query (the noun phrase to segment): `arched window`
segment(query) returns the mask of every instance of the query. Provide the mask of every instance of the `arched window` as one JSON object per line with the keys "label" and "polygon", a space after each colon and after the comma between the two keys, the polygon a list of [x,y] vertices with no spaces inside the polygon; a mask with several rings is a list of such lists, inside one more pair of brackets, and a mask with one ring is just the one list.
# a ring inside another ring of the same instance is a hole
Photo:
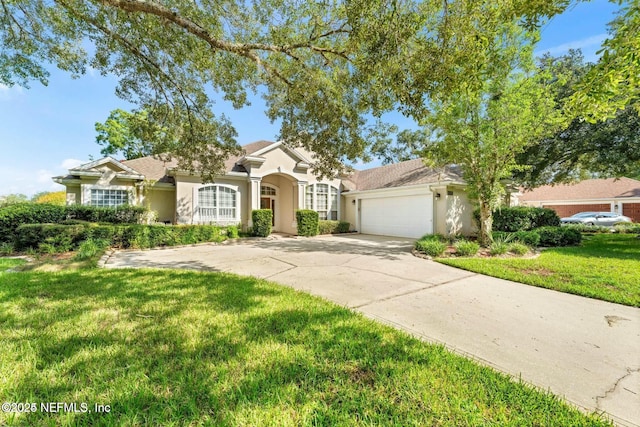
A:
{"label": "arched window", "polygon": [[238,221],[237,191],[229,187],[217,185],[209,185],[198,189],[198,203],[197,207],[198,221],[202,223],[215,222],[234,221]]}
{"label": "arched window", "polygon": [[319,183],[307,186],[305,200],[306,208],[317,211],[321,220],[338,220],[338,188],[326,184]]}

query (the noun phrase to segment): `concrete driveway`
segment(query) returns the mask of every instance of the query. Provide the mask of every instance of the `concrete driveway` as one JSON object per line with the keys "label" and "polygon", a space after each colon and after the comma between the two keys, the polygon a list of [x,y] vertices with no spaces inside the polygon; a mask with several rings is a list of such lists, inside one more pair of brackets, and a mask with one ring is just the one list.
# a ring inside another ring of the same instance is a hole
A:
{"label": "concrete driveway", "polygon": [[464,271],[412,256],[410,252],[412,240],[360,235],[305,238],[273,236],[267,239],[239,241],[221,245],[209,245],[157,250],[116,252],[104,263],[107,268],[138,267],[180,268],[231,272],[268,279],[324,298],[359,311],[370,317],[402,329],[428,341],[445,344],[448,348],[556,394],[589,411],[605,411],[620,425],[640,425],[640,309],[595,300],[529,286]]}

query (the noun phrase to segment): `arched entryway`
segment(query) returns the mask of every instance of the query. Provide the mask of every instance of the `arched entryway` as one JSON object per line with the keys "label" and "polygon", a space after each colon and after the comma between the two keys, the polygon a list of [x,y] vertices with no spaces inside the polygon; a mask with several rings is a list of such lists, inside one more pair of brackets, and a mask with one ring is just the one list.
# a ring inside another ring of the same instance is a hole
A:
{"label": "arched entryway", "polygon": [[295,211],[300,208],[299,197],[299,189],[298,180],[286,173],[278,172],[261,177],[259,205],[261,209],[271,209],[273,213],[272,225],[273,231],[293,234],[297,234],[297,228],[295,216]]}

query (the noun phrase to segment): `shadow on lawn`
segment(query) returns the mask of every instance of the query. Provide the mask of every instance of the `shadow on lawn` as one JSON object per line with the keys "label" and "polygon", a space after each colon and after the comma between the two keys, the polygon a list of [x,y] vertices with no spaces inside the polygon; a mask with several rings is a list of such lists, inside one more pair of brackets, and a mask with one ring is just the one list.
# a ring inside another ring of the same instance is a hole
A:
{"label": "shadow on lawn", "polygon": [[[85,403],[111,405],[108,414],[66,412],[25,414],[15,418],[0,413],[0,424],[35,425],[165,425],[170,423],[216,425],[261,424],[343,424],[364,423],[429,424],[444,420],[452,424],[468,424],[509,411],[512,423],[579,417],[578,412],[563,405],[550,404],[555,398],[535,392],[517,383],[506,384],[503,376],[447,353],[442,347],[424,345],[414,339],[314,297],[256,279],[223,274],[209,274],[184,271],[98,270],[79,272],[14,274],[3,278],[0,289],[0,360],[11,360],[11,366],[0,366],[0,371],[9,379],[0,385],[0,393],[6,401]],[[547,408],[532,415],[531,407]],[[460,413],[461,402],[470,408]]]}

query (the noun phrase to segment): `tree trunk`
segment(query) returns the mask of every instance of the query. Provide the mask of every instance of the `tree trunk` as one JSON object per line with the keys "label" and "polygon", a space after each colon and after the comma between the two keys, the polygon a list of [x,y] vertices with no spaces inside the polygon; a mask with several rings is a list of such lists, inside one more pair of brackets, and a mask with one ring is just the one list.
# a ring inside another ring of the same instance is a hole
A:
{"label": "tree trunk", "polygon": [[478,238],[480,246],[486,247],[490,245],[492,241],[492,235],[491,237],[493,220],[492,215],[492,210],[490,204],[480,200],[480,229]]}

